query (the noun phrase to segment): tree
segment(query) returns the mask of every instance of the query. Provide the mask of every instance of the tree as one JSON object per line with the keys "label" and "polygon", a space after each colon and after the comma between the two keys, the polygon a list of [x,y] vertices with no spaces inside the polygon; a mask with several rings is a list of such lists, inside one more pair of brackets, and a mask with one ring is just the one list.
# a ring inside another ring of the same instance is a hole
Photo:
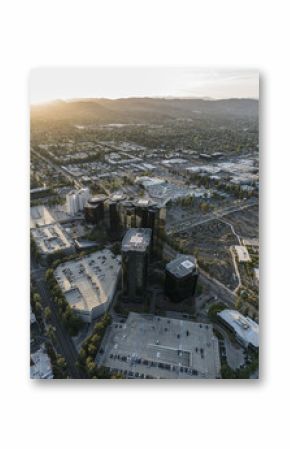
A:
{"label": "tree", "polygon": [[88,351],[87,349],[88,354],[92,355],[92,356],[96,354],[97,349],[96,346],[91,343],[88,346]]}
{"label": "tree", "polygon": [[45,277],[46,281],[50,281],[55,278],[53,276],[53,271],[50,267],[46,272]]}
{"label": "tree", "polygon": [[226,308],[227,307],[223,304],[221,303],[218,303],[211,305],[208,311],[208,316],[212,321],[216,321],[217,319],[217,314]]}
{"label": "tree", "polygon": [[56,339],[55,333],[55,329],[52,325],[48,325],[50,326],[47,326],[46,330],[46,334],[51,341],[52,339],[53,343]]}
{"label": "tree", "polygon": [[209,208],[209,207],[208,203],[203,202],[200,204],[200,208],[202,212],[203,213],[204,213],[208,212]]}
{"label": "tree", "polygon": [[236,372],[231,368],[230,367],[226,362],[223,362],[221,368],[221,374],[223,379],[233,379],[237,378]]}
{"label": "tree", "polygon": [[42,311],[42,306],[40,302],[35,302],[35,308],[34,306],[35,314],[39,316],[40,316]]}
{"label": "tree", "polygon": [[51,318],[51,314],[52,314],[51,310],[49,306],[47,306],[46,308],[45,306],[44,312],[44,316],[45,320],[49,321]]}
{"label": "tree", "polygon": [[57,362],[56,362],[58,367],[62,370],[66,369],[66,362],[64,357],[60,356],[57,357]]}

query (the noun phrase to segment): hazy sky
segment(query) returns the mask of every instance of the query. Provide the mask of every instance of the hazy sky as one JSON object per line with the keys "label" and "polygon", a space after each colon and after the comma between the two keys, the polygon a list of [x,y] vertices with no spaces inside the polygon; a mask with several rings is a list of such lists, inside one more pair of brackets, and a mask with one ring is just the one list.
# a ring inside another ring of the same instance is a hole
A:
{"label": "hazy sky", "polygon": [[201,97],[224,98],[259,98],[259,76],[257,71],[251,70],[226,70],[183,68],[115,68],[61,68],[35,69],[30,73],[29,88],[30,103],[39,103],[59,99],[84,98],[119,98],[139,96],[150,96]]}

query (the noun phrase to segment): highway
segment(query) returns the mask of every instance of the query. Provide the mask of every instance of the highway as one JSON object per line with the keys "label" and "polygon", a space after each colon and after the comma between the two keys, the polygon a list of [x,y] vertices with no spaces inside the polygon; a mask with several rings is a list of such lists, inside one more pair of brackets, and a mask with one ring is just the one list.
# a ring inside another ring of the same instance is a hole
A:
{"label": "highway", "polygon": [[59,353],[63,355],[67,363],[67,367],[69,376],[74,379],[87,378],[85,374],[75,365],[78,359],[78,353],[72,341],[59,317],[58,318],[57,308],[52,299],[45,279],[45,268],[35,268],[31,270],[31,277],[34,282],[41,297],[42,301],[44,307],[49,306],[52,312],[51,319],[51,325],[55,328],[56,338],[56,345]]}

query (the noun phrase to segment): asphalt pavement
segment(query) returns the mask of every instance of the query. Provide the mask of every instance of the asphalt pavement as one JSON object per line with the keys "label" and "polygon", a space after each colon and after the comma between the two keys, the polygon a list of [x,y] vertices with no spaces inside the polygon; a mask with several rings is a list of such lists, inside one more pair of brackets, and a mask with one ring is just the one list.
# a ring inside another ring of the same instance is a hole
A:
{"label": "asphalt pavement", "polygon": [[56,339],[56,346],[58,351],[65,359],[67,363],[67,367],[70,378],[77,379],[83,379],[88,377],[76,365],[78,358],[78,353],[72,341],[58,315],[57,308],[53,301],[45,279],[45,268],[39,268],[31,271],[31,276],[40,295],[44,307],[49,306],[52,312],[51,321],[52,326],[55,327]]}

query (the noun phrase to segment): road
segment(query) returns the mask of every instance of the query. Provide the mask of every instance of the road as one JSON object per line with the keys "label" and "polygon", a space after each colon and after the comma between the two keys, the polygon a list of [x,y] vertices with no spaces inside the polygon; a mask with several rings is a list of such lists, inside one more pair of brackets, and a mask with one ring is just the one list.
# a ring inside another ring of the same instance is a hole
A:
{"label": "road", "polygon": [[206,215],[202,218],[197,219],[194,217],[180,221],[181,222],[174,223],[166,227],[166,233],[169,235],[187,230],[199,225],[206,223],[213,220],[222,218],[222,217],[232,213],[240,211],[248,208],[253,207],[258,205],[258,200],[249,200],[252,202],[246,204],[240,205],[228,206],[224,208],[217,209],[217,210]]}
{"label": "road", "polygon": [[[199,275],[203,282],[205,284],[209,286],[211,290],[212,294],[216,295],[219,298],[230,307],[235,306],[236,298],[235,293],[219,281],[211,276],[199,267]],[[164,243],[163,250],[163,257],[168,260],[175,258],[179,253],[166,243]]]}
{"label": "road", "polygon": [[236,297],[235,293],[228,288],[226,286],[216,279],[212,277],[207,273],[201,269],[199,267],[199,276],[202,280],[204,284],[209,286],[211,290],[211,293],[218,297],[218,299],[219,299],[230,307],[234,307],[236,302]]}
{"label": "road", "polygon": [[[236,260],[236,258],[233,245],[229,249],[231,250],[230,251],[234,267],[236,276],[238,280],[238,284],[236,288],[234,289],[234,293],[237,293],[241,286],[242,285],[240,273],[238,267]],[[239,243],[240,246],[241,244],[241,239],[239,235],[237,234],[233,225],[225,220],[221,219],[220,221],[226,224],[230,227],[233,234],[237,239]]]}
{"label": "road", "polygon": [[49,306],[52,312],[51,319],[51,323],[54,328],[55,326],[56,340],[56,345],[58,350],[64,357],[67,363],[68,373],[71,378],[76,379],[82,378],[86,378],[86,376],[76,365],[78,358],[78,353],[74,345],[63,324],[59,319],[56,306],[52,300],[47,284],[45,280],[45,268],[34,268],[35,265],[32,265],[31,276],[41,297],[42,301],[44,307]]}
{"label": "road", "polygon": [[225,329],[217,323],[214,323],[214,329],[216,330],[223,336],[227,362],[230,367],[235,370],[239,368],[243,365],[244,365],[245,361],[244,349],[236,342],[231,339]]}
{"label": "road", "polygon": [[42,155],[32,148],[31,147],[31,152],[36,156],[41,159],[53,168],[64,176],[71,182],[75,185],[75,187],[79,189],[83,187],[81,182],[75,179],[75,177],[74,177],[68,173],[68,171],[50,161],[50,160]]}

